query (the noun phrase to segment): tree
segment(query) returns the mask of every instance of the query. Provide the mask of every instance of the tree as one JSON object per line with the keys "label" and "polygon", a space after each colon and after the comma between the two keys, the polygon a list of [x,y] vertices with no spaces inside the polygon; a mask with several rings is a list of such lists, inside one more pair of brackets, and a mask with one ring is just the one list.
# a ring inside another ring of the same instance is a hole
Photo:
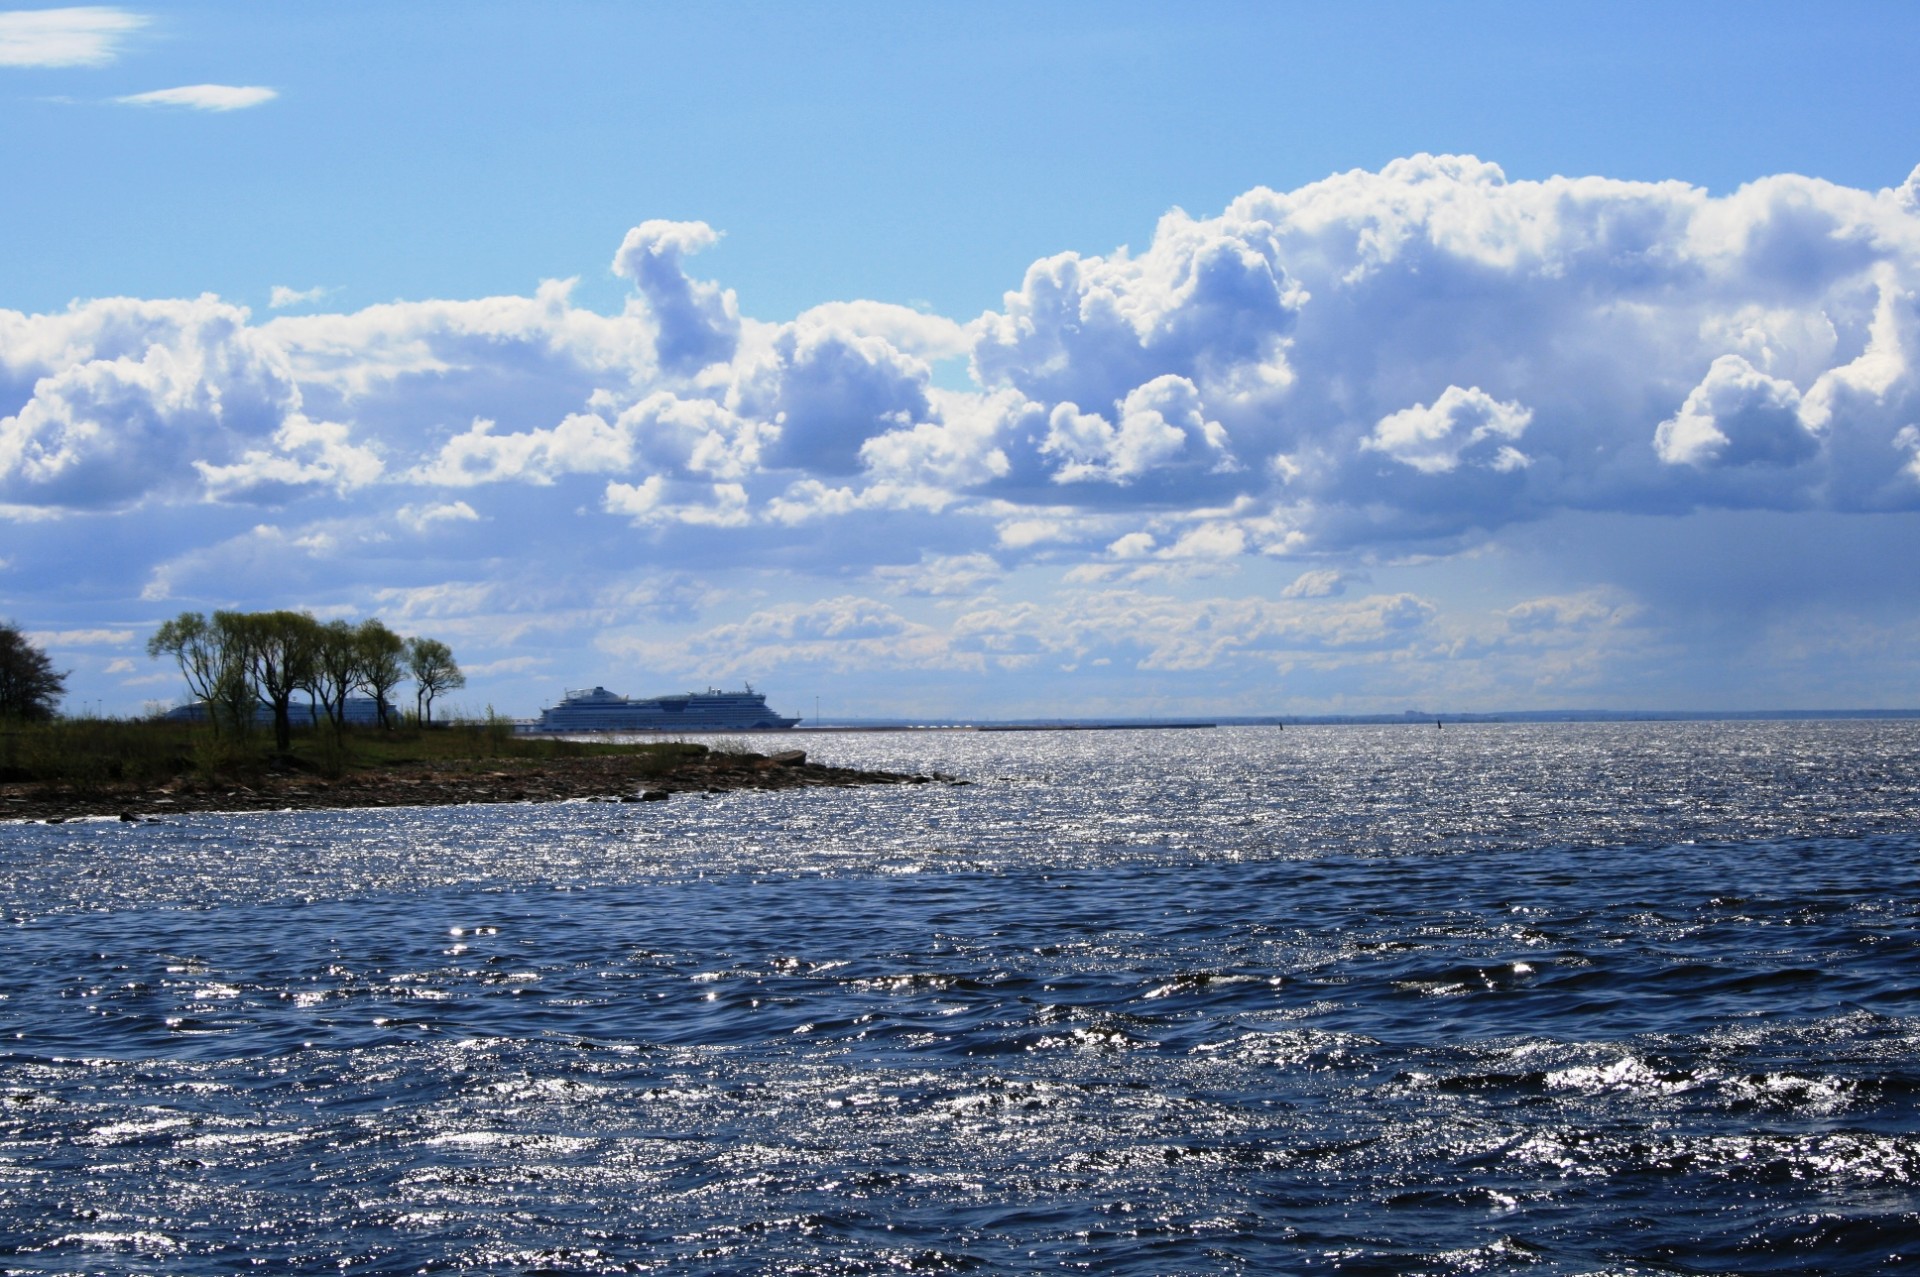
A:
{"label": "tree", "polygon": [[360,658],[356,627],[337,619],[318,626],[311,666],[311,690],[321,703],[336,734],[344,727],[345,703],[351,690],[359,683]]}
{"label": "tree", "polygon": [[197,612],[185,612],[161,625],[147,643],[149,657],[171,656],[176,660],[193,700],[205,705],[216,737],[224,721],[242,735],[251,723],[255,698],[247,681],[242,655],[243,637],[237,624],[242,614],[216,611],[212,620]]}
{"label": "tree", "polygon": [[276,749],[285,754],[291,747],[290,701],[294,692],[312,685],[314,660],[320,637],[320,626],[308,612],[281,611],[241,614],[215,614],[236,617],[243,644],[242,659],[255,697],[273,710]]}
{"label": "tree", "polygon": [[421,716],[423,722],[430,723],[433,701],[439,694],[465,686],[466,681],[447,645],[436,640],[416,637],[408,641],[408,660],[410,673],[417,685],[416,704],[424,706]]}
{"label": "tree", "polygon": [[406,662],[407,642],[377,619],[369,618],[355,630],[356,682],[374,699],[378,720],[382,728],[391,728],[388,716],[389,694],[407,675]]}
{"label": "tree", "polygon": [[53,717],[65,688],[66,673],[54,671],[50,658],[30,642],[17,626],[10,623],[0,623],[0,719],[13,718],[29,721],[45,721]]}
{"label": "tree", "polygon": [[249,639],[246,625],[248,614],[217,611],[213,615],[212,624],[224,656],[209,704],[210,718],[216,723],[224,721],[238,738],[246,738],[253,731],[260,702],[245,658]]}

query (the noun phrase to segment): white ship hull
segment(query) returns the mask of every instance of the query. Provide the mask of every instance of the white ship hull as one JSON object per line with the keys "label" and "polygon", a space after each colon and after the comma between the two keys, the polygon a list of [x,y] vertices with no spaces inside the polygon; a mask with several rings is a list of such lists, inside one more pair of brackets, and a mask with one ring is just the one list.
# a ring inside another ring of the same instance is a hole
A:
{"label": "white ship hull", "polygon": [[579,732],[688,732],[785,730],[802,720],[780,715],[767,706],[765,696],[749,688],[736,692],[718,690],[643,698],[627,698],[600,687],[568,691],[562,701],[544,711],[532,730],[552,733]]}

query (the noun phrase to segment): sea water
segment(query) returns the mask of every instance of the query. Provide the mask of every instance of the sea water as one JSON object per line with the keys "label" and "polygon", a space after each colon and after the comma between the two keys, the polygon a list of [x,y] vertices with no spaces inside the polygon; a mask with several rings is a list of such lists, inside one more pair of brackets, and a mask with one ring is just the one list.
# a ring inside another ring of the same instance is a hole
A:
{"label": "sea water", "polygon": [[1200,731],[812,736],[803,743],[822,761],[954,774],[970,785],[727,794],[644,805],[570,804],[170,817],[158,824],[0,825],[0,1264],[15,1273],[878,1273],[883,1272],[1874,1273],[1920,1264],[1920,723],[1830,723],[1259,728]]}

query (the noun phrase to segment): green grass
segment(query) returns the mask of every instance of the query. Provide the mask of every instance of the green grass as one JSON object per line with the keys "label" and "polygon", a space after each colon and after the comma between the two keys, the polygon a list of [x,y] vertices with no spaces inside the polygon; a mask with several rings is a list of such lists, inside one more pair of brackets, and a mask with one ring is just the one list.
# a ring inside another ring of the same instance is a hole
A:
{"label": "green grass", "polygon": [[62,785],[84,790],[130,785],[157,785],[188,776],[208,781],[236,780],[289,768],[333,776],[485,761],[501,764],[616,755],[634,756],[645,774],[663,772],[680,760],[707,753],[706,746],[681,742],[645,744],[579,741],[515,735],[504,720],[494,719],[425,728],[402,726],[391,731],[349,727],[337,736],[326,726],[295,731],[289,756],[276,755],[271,729],[253,731],[243,738],[215,735],[207,725],[103,718],[67,718],[48,723],[0,723],[0,781]]}

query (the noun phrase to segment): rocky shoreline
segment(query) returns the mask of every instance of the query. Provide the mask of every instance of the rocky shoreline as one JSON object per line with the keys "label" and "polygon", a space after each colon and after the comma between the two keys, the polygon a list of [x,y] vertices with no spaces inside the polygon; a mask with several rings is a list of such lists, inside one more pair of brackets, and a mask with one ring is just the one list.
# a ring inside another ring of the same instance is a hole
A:
{"label": "rocky shoreline", "polygon": [[615,802],[665,801],[677,794],[901,784],[967,784],[950,777],[835,767],[807,761],[803,750],[770,754],[710,752],[679,759],[666,766],[644,756],[618,755],[537,759],[492,758],[403,766],[330,778],[295,770],[269,771],[240,783],[182,778],[159,787],[127,786],[62,787],[34,784],[0,784],[0,819],[55,822],[112,815],[129,822],[159,818],[171,813],[306,810],[337,808],[405,807],[576,800]]}

